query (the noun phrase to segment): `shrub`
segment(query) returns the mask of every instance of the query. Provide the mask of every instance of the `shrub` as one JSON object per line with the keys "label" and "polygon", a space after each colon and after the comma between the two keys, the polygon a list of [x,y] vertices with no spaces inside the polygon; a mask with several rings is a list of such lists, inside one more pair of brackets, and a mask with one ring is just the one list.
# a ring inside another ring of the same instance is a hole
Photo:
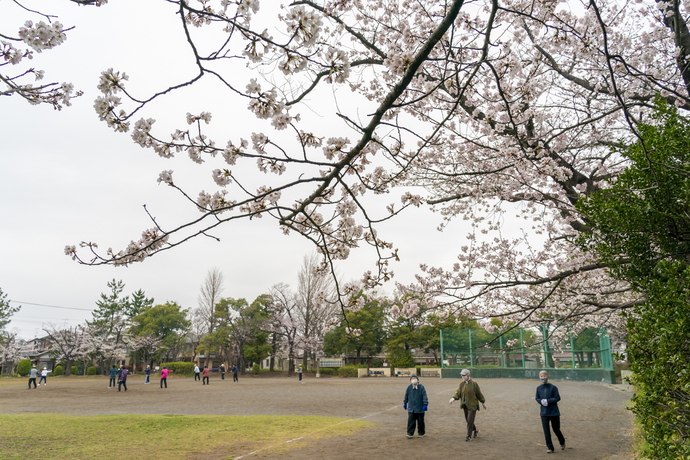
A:
{"label": "shrub", "polygon": [[384,359],[382,358],[372,358],[370,363],[370,367],[377,368],[385,367],[383,366],[384,362]]}
{"label": "shrub", "polygon": [[320,374],[325,375],[329,375],[334,376],[338,375],[338,369],[340,368],[320,368]]}
{"label": "shrub", "polygon": [[260,365],[258,364],[254,364],[252,367],[252,372],[255,374],[259,374],[260,370]]}
{"label": "shrub", "polygon": [[17,373],[21,376],[23,377],[29,374],[29,372],[31,369],[32,365],[30,360],[28,359],[22,359],[18,364],[17,369]]}
{"label": "shrub", "polygon": [[78,375],[78,367],[76,366],[71,366],[71,375]]}
{"label": "shrub", "polygon": [[58,365],[54,368],[53,375],[63,375],[64,371],[63,370],[63,366],[59,365]]}
{"label": "shrub", "polygon": [[338,368],[338,376],[341,377],[357,377],[358,375],[358,371],[357,369],[361,368],[365,368],[368,366],[362,365],[347,365],[349,366],[345,366]]}
{"label": "shrub", "polygon": [[395,368],[410,368],[415,367],[415,361],[410,350],[405,349],[402,347],[394,346],[389,349],[386,357],[391,366]]}
{"label": "shrub", "polygon": [[89,366],[87,370],[87,375],[96,375],[96,367],[92,366]]}
{"label": "shrub", "polygon": [[164,365],[174,374],[182,375],[187,376],[192,376],[194,368],[194,363],[186,362],[172,362],[170,363],[161,363],[161,369]]}

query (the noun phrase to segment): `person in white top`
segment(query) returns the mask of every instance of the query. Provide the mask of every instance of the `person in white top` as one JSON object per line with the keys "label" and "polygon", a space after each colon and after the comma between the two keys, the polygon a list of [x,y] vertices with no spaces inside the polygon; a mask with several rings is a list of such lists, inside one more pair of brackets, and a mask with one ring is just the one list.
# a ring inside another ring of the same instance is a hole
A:
{"label": "person in white top", "polygon": [[45,366],[41,372],[41,377],[40,377],[38,385],[44,384],[42,385],[47,385],[47,375],[49,371],[48,371],[46,367]]}

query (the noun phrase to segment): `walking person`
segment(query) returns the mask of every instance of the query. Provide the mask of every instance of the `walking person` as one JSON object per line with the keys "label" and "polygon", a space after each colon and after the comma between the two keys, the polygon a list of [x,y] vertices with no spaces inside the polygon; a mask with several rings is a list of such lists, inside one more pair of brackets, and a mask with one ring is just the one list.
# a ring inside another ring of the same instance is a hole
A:
{"label": "walking person", "polygon": [[161,370],[160,387],[162,389],[164,385],[167,390],[167,378],[169,371],[166,366],[163,366]]}
{"label": "walking person", "polygon": [[408,411],[407,434],[407,438],[412,438],[416,428],[418,437],[425,437],[425,426],[424,415],[428,408],[428,400],[426,391],[423,385],[419,381],[417,375],[412,374],[410,378],[410,383],[407,388],[404,397],[403,408]]}
{"label": "walking person", "polygon": [[560,412],[557,403],[561,400],[558,389],[555,385],[548,383],[548,374],[546,370],[542,370],[539,375],[541,383],[537,388],[535,398],[536,402],[540,404],[540,415],[547,448],[547,453],[554,453],[554,447],[551,436],[551,429],[552,429],[560,444],[561,451],[565,449],[565,439],[560,429]]}
{"label": "walking person", "polygon": [[203,370],[202,384],[205,385],[209,384],[209,372],[208,365],[206,365]]}
{"label": "walking person", "polygon": [[479,402],[486,411],[485,399],[478,385],[471,377],[470,369],[462,369],[461,374],[463,380],[460,384],[458,389],[448,403],[451,404],[456,400],[460,400],[464,413],[465,419],[467,423],[466,441],[468,442],[477,437],[479,432],[475,424],[476,411],[479,411]]}
{"label": "walking person", "polygon": [[302,381],[303,373],[303,369],[301,364],[300,364],[297,369],[298,376],[298,380],[301,381]]}
{"label": "walking person", "polygon": [[41,372],[41,377],[40,377],[38,385],[40,386],[42,384],[47,386],[47,377],[48,371],[46,367],[45,366]]}
{"label": "walking person", "polygon": [[37,386],[36,383],[36,379],[38,375],[38,370],[37,370],[35,365],[33,365],[29,372],[28,389],[31,389],[31,385],[33,382],[34,390]]}
{"label": "walking person", "polygon": [[145,384],[149,384],[150,383],[150,379],[151,371],[150,365],[147,365],[146,369],[145,370]]}
{"label": "walking person", "polygon": [[113,365],[109,372],[109,388],[114,388],[116,385],[116,378],[118,374],[118,370],[117,370],[115,365]]}
{"label": "walking person", "polygon": [[221,380],[224,380],[225,378],[225,374],[226,370],[224,365],[222,363],[220,366]]}
{"label": "walking person", "polygon": [[127,389],[126,380],[127,380],[127,376],[129,372],[123,365],[120,370],[120,373],[118,383],[118,392],[121,391],[121,387],[123,386],[126,393]]}
{"label": "walking person", "polygon": [[200,373],[200,369],[198,365],[196,364],[195,363],[194,372],[194,381],[201,380]]}
{"label": "walking person", "polygon": [[233,382],[238,382],[238,369],[236,365],[233,365],[232,369],[233,377]]}

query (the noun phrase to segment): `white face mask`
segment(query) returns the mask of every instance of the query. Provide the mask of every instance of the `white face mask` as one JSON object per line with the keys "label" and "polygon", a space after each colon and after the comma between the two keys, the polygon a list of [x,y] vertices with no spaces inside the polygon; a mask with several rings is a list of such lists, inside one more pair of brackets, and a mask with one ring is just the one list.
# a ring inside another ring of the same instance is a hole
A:
{"label": "white face mask", "polygon": [[418,384],[418,380],[416,379],[412,379],[411,382],[411,384],[416,385]]}

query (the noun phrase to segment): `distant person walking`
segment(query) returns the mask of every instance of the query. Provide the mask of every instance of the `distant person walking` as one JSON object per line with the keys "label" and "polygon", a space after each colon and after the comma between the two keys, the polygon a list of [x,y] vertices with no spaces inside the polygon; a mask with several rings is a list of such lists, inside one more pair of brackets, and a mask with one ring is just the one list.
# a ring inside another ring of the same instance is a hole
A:
{"label": "distant person walking", "polygon": [[160,387],[161,389],[165,385],[166,390],[167,388],[167,378],[169,371],[166,366],[163,366],[161,370]]}
{"label": "distant person walking", "polygon": [[225,378],[225,374],[226,370],[224,365],[222,363],[219,370],[220,370],[221,375],[221,380],[224,380]]}
{"label": "distant person walking", "polygon": [[485,399],[477,383],[471,377],[469,369],[462,369],[461,374],[463,380],[460,384],[458,389],[448,403],[452,404],[456,400],[460,400],[464,413],[465,419],[467,423],[467,431],[465,441],[470,441],[478,436],[479,431],[474,423],[477,411],[479,411],[479,402],[486,411]]}
{"label": "distant person walking", "polygon": [[418,437],[425,437],[425,426],[424,415],[428,408],[428,399],[426,391],[423,385],[419,381],[417,375],[412,374],[410,378],[410,383],[407,388],[404,396],[403,407],[408,412],[407,433],[407,438],[412,438],[416,428]]}
{"label": "distant person walking", "polygon": [[194,372],[194,381],[201,380],[200,373],[200,369],[198,365],[196,364],[195,363]]}
{"label": "distant person walking", "polygon": [[121,370],[118,382],[118,392],[121,391],[121,387],[125,387],[124,388],[125,393],[127,391],[127,387],[126,383],[128,374],[129,376],[129,371],[123,366],[122,365]]}
{"label": "distant person walking", "polygon": [[115,365],[113,365],[109,372],[109,388],[114,388],[116,385],[116,379],[119,373],[118,372]]}
{"label": "distant person walking", "polygon": [[207,365],[206,365],[203,370],[202,384],[205,385],[209,384],[209,370]]}
{"label": "distant person walking", "polygon": [[560,429],[560,412],[557,403],[561,400],[558,389],[555,385],[548,383],[548,374],[546,370],[540,371],[540,378],[541,384],[537,387],[535,401],[541,405],[540,410],[541,421],[548,453],[554,453],[554,447],[551,436],[551,430],[552,428],[560,444],[561,451],[565,449],[565,439]]}
{"label": "distant person walking", "polygon": [[41,372],[41,377],[40,377],[38,385],[40,386],[42,384],[47,386],[47,377],[48,371],[46,367],[45,366]]}
{"label": "distant person walking", "polygon": [[232,369],[233,377],[233,382],[238,382],[238,369],[236,365],[233,365]]}
{"label": "distant person walking", "polygon": [[37,387],[36,383],[36,379],[38,375],[38,372],[35,365],[30,369],[29,376],[28,385],[28,389],[31,389],[32,382],[35,390],[36,386]]}
{"label": "distant person walking", "polygon": [[145,384],[149,384],[150,382],[150,376],[152,371],[151,370],[150,365],[147,365],[146,369],[145,370]]}
{"label": "distant person walking", "polygon": [[303,370],[302,365],[299,365],[297,369],[298,377],[298,381],[302,381],[303,374]]}

